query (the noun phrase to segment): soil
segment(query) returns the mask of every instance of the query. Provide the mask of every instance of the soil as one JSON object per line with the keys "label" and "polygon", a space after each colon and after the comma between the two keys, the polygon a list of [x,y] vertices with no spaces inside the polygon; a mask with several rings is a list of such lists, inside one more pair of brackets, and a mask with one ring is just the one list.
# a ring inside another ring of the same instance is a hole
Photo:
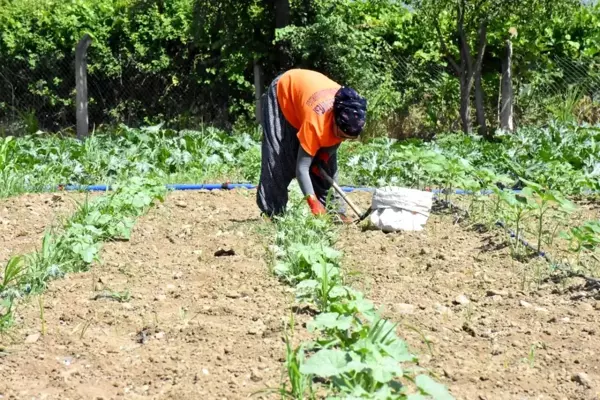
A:
{"label": "soil", "polygon": [[[462,399],[600,399],[600,302],[589,298],[574,300],[578,295],[569,290],[583,283],[576,280],[560,284],[539,282],[550,266],[539,259],[523,263],[513,260],[502,235],[497,231],[484,234],[468,231],[455,224],[453,216],[432,215],[423,231],[394,234],[348,229],[342,232],[338,245],[345,255],[344,265],[353,278],[352,285],[363,290],[367,297],[386,309],[385,316],[400,323],[401,334],[421,358],[422,365],[442,377],[455,395]],[[359,200],[363,208],[369,205],[364,194]]]}
{"label": "soil", "polygon": [[[20,303],[15,327],[0,342],[0,399],[239,399],[280,384],[285,350],[283,325],[288,321],[294,295],[270,274],[266,251],[273,234],[268,224],[259,219],[252,191],[228,192],[177,192],[137,222],[130,242],[105,243],[101,252],[102,262],[86,272],[52,282],[43,297],[45,334],[37,337],[43,327],[37,298]],[[498,232],[478,233],[454,224],[451,215],[431,215],[424,232],[386,234],[350,226],[341,228],[337,247],[344,251],[344,265],[350,283],[383,308],[386,316],[399,323],[399,333],[426,366],[446,384],[457,399],[600,399],[600,303],[587,297],[573,301],[575,280],[560,283],[544,282],[541,278],[548,265],[536,259],[525,263],[514,261]],[[52,195],[31,195],[0,201],[0,221],[10,219],[10,228],[0,223],[0,261],[38,247],[45,227],[60,213],[70,211],[69,202],[52,202]],[[305,315],[298,316],[296,339],[306,338]],[[370,195],[356,192],[350,196],[365,209]]]}
{"label": "soil", "polygon": [[4,265],[10,256],[30,252],[40,247],[42,238],[46,229],[52,225],[57,225],[62,217],[68,217],[76,208],[76,201],[82,196],[77,194],[65,193],[61,194],[30,194],[8,199],[0,200],[0,247],[0,265]]}
{"label": "soil", "polygon": [[[43,297],[45,332],[36,342],[30,343],[41,330],[38,301],[30,300],[18,309],[17,327],[10,332],[12,340],[4,336],[4,357],[0,357],[0,394],[8,398],[80,399],[147,398],[174,399],[241,399],[270,387],[277,388],[281,380],[282,362],[285,355],[284,323],[288,321],[293,295],[269,273],[265,248],[269,236],[256,231],[266,224],[258,219],[251,195],[225,192],[197,193],[178,193],[170,195],[166,204],[158,206],[137,222],[130,242],[105,243],[102,250],[102,264],[94,266],[90,272],[71,275],[65,279],[52,282]],[[20,200],[3,201],[7,208],[20,204]],[[30,236],[39,238],[39,228],[34,228]],[[44,203],[40,198],[34,207]]]}

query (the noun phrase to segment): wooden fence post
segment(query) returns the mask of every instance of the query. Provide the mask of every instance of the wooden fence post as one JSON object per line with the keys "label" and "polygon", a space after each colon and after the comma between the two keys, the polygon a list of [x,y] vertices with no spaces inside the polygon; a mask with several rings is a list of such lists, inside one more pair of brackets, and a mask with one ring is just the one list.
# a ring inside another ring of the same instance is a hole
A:
{"label": "wooden fence post", "polygon": [[87,76],[87,50],[92,42],[90,35],[85,34],[76,46],[75,53],[76,59],[75,63],[76,83],[76,114],[77,138],[80,140],[88,136],[88,126],[89,122],[88,115],[88,99]]}
{"label": "wooden fence post", "polygon": [[505,42],[505,53],[502,62],[501,91],[500,114],[500,128],[505,131],[512,132],[514,131],[513,111],[514,95],[512,83],[512,63],[513,49],[511,40],[510,39]]}

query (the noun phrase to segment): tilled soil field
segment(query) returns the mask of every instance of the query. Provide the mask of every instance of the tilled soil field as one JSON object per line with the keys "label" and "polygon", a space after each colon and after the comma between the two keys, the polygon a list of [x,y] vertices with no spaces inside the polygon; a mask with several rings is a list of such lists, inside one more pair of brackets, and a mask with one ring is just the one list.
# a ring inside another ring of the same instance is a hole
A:
{"label": "tilled soil field", "polygon": [[[241,399],[281,383],[285,353],[284,325],[289,319],[294,295],[270,274],[266,248],[273,238],[268,224],[259,219],[252,192],[234,192],[177,192],[137,222],[131,241],[104,244],[101,254],[102,262],[89,271],[52,282],[43,297],[45,335],[41,335],[40,303],[37,297],[20,304],[14,329],[0,339],[0,399]],[[399,323],[399,333],[420,357],[422,365],[438,375],[458,399],[600,399],[600,303],[590,299],[571,300],[574,294],[566,289],[579,282],[532,284],[537,271],[548,266],[536,260],[525,264],[513,261],[499,234],[470,232],[454,224],[450,216],[432,215],[424,232],[395,234],[364,232],[355,226],[342,228],[337,247],[344,251],[344,267],[353,286],[364,291],[368,298],[385,307],[385,315]],[[10,256],[34,250],[40,244],[45,226],[74,208],[62,196],[30,195],[0,201],[0,262],[5,263]],[[306,338],[305,316],[298,316],[296,339]],[[365,207],[369,194],[351,194]]]}

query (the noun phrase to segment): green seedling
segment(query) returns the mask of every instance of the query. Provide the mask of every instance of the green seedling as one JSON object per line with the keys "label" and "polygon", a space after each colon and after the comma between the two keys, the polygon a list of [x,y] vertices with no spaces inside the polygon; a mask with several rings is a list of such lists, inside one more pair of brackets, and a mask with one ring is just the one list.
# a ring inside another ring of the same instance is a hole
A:
{"label": "green seedling", "polygon": [[306,359],[304,347],[303,344],[293,349],[293,337],[295,322],[293,312],[290,316],[290,323],[285,333],[286,351],[286,362],[287,376],[290,386],[290,391],[286,390],[286,386],[282,385],[281,393],[283,397],[297,400],[301,400],[307,398],[311,399],[315,398],[312,386],[313,376],[304,374],[300,372]]}
{"label": "green seedling", "polygon": [[19,283],[22,278],[22,275],[25,269],[23,265],[23,258],[19,256],[14,256],[9,260],[5,266],[0,284],[0,332],[2,332],[9,328],[13,320],[14,302],[14,298],[18,289]]}
{"label": "green seedling", "polygon": [[535,355],[537,347],[534,343],[530,348],[527,359],[530,367],[531,368],[533,369],[535,365]]}
{"label": "green seedling", "polygon": [[584,252],[595,253],[600,245],[600,221],[588,221],[580,226],[571,228],[568,232],[561,232],[561,237],[569,241],[569,251],[576,255],[576,263],[578,266],[583,264],[581,257]]}
{"label": "green seedling", "polygon": [[444,189],[445,196],[445,200],[449,201],[450,196],[456,187],[463,186],[463,183],[467,181],[467,177],[470,172],[472,172],[472,168],[469,162],[465,158],[454,156],[446,157],[445,163],[442,165],[443,169],[439,173],[438,178]]}
{"label": "green seedling", "polygon": [[524,221],[533,208],[533,206],[529,197],[523,195],[505,191],[500,191],[500,198],[506,207],[506,218],[513,227],[514,225],[514,240],[509,236],[508,225],[506,228],[506,232],[509,237],[509,242],[511,246],[512,255],[518,258],[523,255],[522,248],[523,246],[520,241],[523,237]]}
{"label": "green seedling", "polygon": [[572,202],[566,199],[559,193],[555,191],[546,189],[540,185],[530,181],[523,179],[521,180],[527,185],[523,190],[523,195],[529,198],[528,204],[536,224],[536,237],[537,245],[536,249],[538,253],[543,249],[541,248],[544,235],[548,236],[547,243],[552,244],[556,229],[549,229],[547,226],[548,222],[546,218],[549,211],[555,210],[557,215],[552,216],[554,220],[558,220],[559,215],[562,216],[569,214],[575,211],[576,207]]}
{"label": "green seedling", "polygon": [[305,383],[319,377],[325,388],[336,394],[358,398],[407,398],[399,379],[414,381],[420,395],[430,395],[435,399],[450,399],[448,391],[425,375],[415,377],[411,368],[404,368],[403,364],[416,363],[416,357],[409,352],[407,346],[396,334],[397,325],[379,317],[372,303],[364,299],[363,294],[343,285],[342,269],[340,264],[341,254],[330,247],[334,242],[335,235],[331,221],[325,218],[313,218],[296,208],[291,208],[287,215],[276,218],[276,245],[275,256],[279,261],[273,271],[287,282],[296,286],[297,301],[310,300],[321,312],[307,326],[310,331],[319,334],[318,338],[293,349],[288,344],[287,357],[288,378],[292,383],[292,390],[280,389],[281,397],[292,398],[307,397]]}

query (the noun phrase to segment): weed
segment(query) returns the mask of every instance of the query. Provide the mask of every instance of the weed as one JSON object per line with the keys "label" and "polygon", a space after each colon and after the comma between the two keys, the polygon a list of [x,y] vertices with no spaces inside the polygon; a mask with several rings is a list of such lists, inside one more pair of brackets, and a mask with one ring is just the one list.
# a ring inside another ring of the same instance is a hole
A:
{"label": "weed", "polygon": [[530,368],[534,368],[535,364],[535,358],[536,350],[537,346],[534,344],[530,346],[530,348],[527,359]]}
{"label": "weed", "polygon": [[536,248],[537,253],[541,252],[544,235],[549,236],[548,243],[552,243],[557,228],[553,229],[548,229],[547,224],[546,217],[549,211],[554,210],[559,211],[553,215],[553,220],[558,220],[565,215],[573,212],[576,208],[574,204],[567,199],[563,198],[561,194],[555,191],[546,189],[534,182],[523,180],[527,185],[523,190],[523,195],[529,198],[528,206],[531,211],[534,218],[536,227],[535,232],[537,241]]}
{"label": "weed", "polygon": [[14,256],[6,263],[0,284],[0,333],[6,330],[11,326],[14,308],[14,302],[18,294],[17,288],[24,272],[23,258],[19,256]]}

